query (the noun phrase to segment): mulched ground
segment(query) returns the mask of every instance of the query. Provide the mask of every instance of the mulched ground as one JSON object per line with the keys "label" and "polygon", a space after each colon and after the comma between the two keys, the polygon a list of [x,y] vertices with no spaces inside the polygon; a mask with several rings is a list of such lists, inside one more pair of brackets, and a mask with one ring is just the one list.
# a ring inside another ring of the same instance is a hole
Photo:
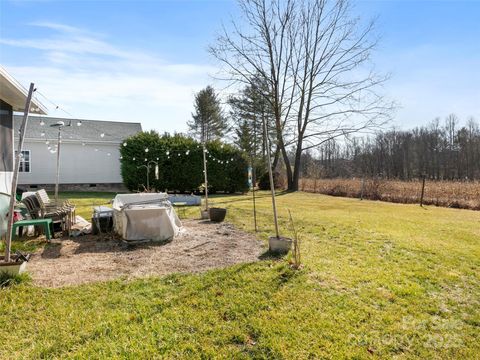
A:
{"label": "mulched ground", "polygon": [[252,262],[257,261],[259,257],[265,250],[262,242],[256,239],[254,235],[246,233],[227,223],[216,224],[208,221],[188,220],[183,221],[184,230],[181,235],[169,242],[163,243],[150,243],[134,245],[125,244],[117,237],[111,234],[82,236],[77,238],[55,239],[43,249],[36,252],[28,264],[28,271],[32,276],[35,284],[46,287],[57,287],[109,280],[121,277],[132,278],[173,273],[200,272],[210,269],[224,267],[238,263]]}

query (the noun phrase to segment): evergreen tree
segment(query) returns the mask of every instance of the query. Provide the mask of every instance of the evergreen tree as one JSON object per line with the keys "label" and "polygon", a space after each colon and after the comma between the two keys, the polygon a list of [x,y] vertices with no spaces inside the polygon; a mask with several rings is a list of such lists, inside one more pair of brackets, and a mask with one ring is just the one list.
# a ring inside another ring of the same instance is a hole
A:
{"label": "evergreen tree", "polygon": [[[236,144],[248,155],[252,163],[259,171],[264,172],[266,158],[266,145],[264,139],[263,121],[266,121],[269,141],[269,145],[275,144],[275,129],[273,112],[271,106],[268,101],[268,96],[269,92],[267,84],[256,78],[251,85],[246,86],[237,96],[232,96],[228,102],[231,108],[231,117],[233,121],[235,129]],[[271,153],[277,153],[273,148]]]}
{"label": "evergreen tree", "polygon": [[209,142],[210,141],[219,139],[223,137],[228,129],[228,124],[221,107],[220,101],[214,90],[211,86],[207,86],[206,88],[199,91],[195,96],[195,103],[194,105],[195,111],[192,115],[193,120],[187,123],[191,132],[201,141]]}

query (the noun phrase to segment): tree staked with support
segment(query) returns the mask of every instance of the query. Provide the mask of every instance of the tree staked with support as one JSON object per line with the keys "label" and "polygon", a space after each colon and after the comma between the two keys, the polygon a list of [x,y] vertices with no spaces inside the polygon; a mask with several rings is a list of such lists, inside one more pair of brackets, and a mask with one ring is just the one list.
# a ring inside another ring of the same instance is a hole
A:
{"label": "tree staked with support", "polygon": [[[290,0],[241,0],[240,5],[243,19],[233,22],[232,28],[225,28],[210,50],[223,66],[223,77],[233,82],[252,85],[255,77],[268,84],[269,89],[267,99],[274,115],[276,143],[285,165],[289,190],[298,190],[301,155],[305,150],[316,147],[326,141],[359,132],[378,128],[387,122],[394,105],[379,94],[379,88],[389,77],[377,75],[369,69],[369,61],[377,40],[373,36],[374,22],[364,25],[351,14],[351,6],[347,0],[314,0],[310,1]],[[295,149],[293,159],[289,155],[288,147]]]}

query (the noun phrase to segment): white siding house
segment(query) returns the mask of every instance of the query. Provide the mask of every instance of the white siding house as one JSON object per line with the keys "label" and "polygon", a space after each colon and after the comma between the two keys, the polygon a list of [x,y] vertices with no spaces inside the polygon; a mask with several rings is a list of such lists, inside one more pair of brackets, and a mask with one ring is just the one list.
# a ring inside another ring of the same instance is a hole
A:
{"label": "white siding house", "polygon": [[[13,139],[13,123],[14,121],[13,112],[23,112],[27,96],[27,90],[10,75],[7,72],[1,65],[0,67],[0,193],[5,194],[10,194],[12,181],[14,160]],[[37,100],[33,98],[30,108],[30,113],[42,114],[46,115],[46,108]],[[22,117],[17,117],[16,120],[21,122]],[[18,123],[17,126],[20,127],[20,123]]]}
{"label": "white siding house", "polygon": [[[112,191],[124,189],[120,172],[120,156],[119,151],[124,139],[142,131],[140,123],[134,123],[70,119],[30,116],[25,138],[22,155],[23,159],[20,165],[19,187],[28,190],[40,188],[52,189],[55,183],[56,175],[58,132],[58,128],[54,125],[61,121],[65,124],[61,129],[59,184],[60,190],[83,190]],[[20,121],[14,121],[15,127]]]}

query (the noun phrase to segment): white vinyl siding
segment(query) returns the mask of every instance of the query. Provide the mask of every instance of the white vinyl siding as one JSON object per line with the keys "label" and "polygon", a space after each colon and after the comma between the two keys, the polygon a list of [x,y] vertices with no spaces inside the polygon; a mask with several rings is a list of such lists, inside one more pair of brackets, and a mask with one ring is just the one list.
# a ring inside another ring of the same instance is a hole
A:
{"label": "white vinyl siding", "polygon": [[[87,144],[83,147],[81,142],[70,142],[64,141],[61,146],[60,159],[60,184],[91,184],[122,183],[122,178],[120,174],[120,152],[119,154],[120,143],[110,144]],[[29,149],[35,163],[32,163],[32,158],[30,158],[30,172],[24,172],[19,174],[19,184],[54,184],[56,177],[56,160],[57,154],[49,151],[45,142],[26,140],[25,141],[25,147]]]}

